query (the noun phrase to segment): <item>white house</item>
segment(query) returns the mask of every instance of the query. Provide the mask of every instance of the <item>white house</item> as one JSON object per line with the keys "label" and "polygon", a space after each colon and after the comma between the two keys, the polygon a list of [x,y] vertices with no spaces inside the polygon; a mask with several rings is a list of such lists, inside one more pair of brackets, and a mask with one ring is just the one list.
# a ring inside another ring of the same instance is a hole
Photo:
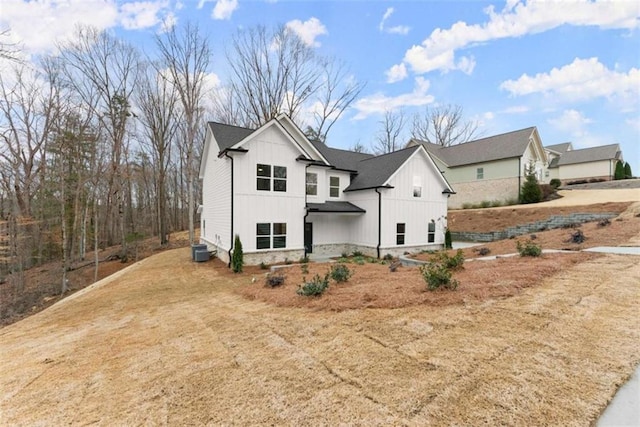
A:
{"label": "white house", "polygon": [[271,263],[298,259],[308,254],[324,254],[333,255],[358,250],[368,255],[378,257],[423,249],[434,249],[443,247],[447,210],[447,197],[454,192],[423,146],[416,146],[381,156],[376,156],[330,148],[321,143],[309,141],[287,116],[281,116],[254,130],[212,122],[208,124],[200,171],[203,187],[201,214],[201,242],[216,250],[222,261],[229,262],[235,234],[241,238],[246,264]]}

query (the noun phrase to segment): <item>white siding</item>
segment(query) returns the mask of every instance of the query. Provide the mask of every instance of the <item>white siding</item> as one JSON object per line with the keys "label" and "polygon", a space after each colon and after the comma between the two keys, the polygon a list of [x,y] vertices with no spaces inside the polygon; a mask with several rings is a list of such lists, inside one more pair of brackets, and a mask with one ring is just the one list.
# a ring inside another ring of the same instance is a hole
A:
{"label": "white siding", "polygon": [[[442,194],[445,187],[437,173],[430,165],[425,155],[420,150],[410,158],[392,178],[389,182],[393,189],[382,190],[382,236],[381,247],[386,248],[396,247],[396,223],[405,223],[405,246],[422,246],[440,244],[444,243],[444,230],[446,226],[447,204],[447,195]],[[422,184],[422,197],[413,197],[413,191],[414,177],[419,177]],[[436,224],[435,243],[428,243],[428,223],[433,220]]]}
{"label": "white siding", "polygon": [[[305,213],[305,163],[295,160],[301,153],[279,128],[272,126],[242,146],[249,152],[235,155],[235,177],[234,232],[240,236],[245,252],[256,252],[256,223],[287,223],[286,249],[303,249],[303,220]],[[272,183],[270,191],[257,191],[257,164],[267,164],[272,166],[283,166],[287,168],[287,192],[274,192]]]}
{"label": "white siding", "polygon": [[559,166],[559,177],[563,182],[568,180],[594,178],[609,178],[613,176],[615,169],[615,160],[603,160],[601,161],[564,165]]}

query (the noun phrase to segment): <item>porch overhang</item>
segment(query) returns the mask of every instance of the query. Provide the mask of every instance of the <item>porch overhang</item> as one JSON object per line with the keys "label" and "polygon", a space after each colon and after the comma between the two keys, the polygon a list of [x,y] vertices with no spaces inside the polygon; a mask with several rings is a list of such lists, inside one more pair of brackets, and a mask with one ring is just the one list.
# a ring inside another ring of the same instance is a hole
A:
{"label": "porch overhang", "polygon": [[349,202],[343,201],[330,201],[322,203],[306,203],[306,209],[308,213],[326,213],[349,214],[363,214],[367,212],[365,210]]}

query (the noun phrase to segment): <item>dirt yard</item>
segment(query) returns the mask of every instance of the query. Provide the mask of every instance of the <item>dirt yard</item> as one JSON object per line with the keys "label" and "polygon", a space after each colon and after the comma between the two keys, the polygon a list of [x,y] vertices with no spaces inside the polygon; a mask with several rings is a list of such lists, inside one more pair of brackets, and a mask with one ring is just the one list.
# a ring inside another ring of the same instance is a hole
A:
{"label": "dirt yard", "polygon": [[[234,276],[215,263],[193,264],[187,248],[152,256],[22,321],[0,329],[0,418],[5,425],[63,424],[132,425],[144,424],[379,425],[540,425],[585,426],[593,422],[640,361],[640,257],[608,255],[592,258],[565,268],[510,297],[496,295],[438,304],[423,303],[396,309],[358,309],[330,311],[313,308],[284,308],[241,297],[242,290],[262,285],[251,272]],[[387,281],[376,286],[395,286],[390,272]]]}

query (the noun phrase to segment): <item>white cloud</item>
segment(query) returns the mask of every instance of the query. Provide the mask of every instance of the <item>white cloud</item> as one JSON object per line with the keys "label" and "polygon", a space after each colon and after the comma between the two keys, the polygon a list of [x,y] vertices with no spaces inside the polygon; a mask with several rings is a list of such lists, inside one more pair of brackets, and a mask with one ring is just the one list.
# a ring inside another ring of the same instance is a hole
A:
{"label": "white cloud", "polygon": [[416,77],[414,89],[412,92],[392,97],[379,93],[359,99],[355,102],[354,107],[358,112],[353,120],[358,120],[363,119],[373,114],[380,114],[389,111],[408,106],[423,106],[434,102],[434,97],[428,93],[430,82],[422,77]]}
{"label": "white cloud", "polygon": [[238,0],[217,0],[216,4],[212,12],[212,18],[218,20],[226,20],[230,19],[233,13],[238,7]]}
{"label": "white cloud", "polygon": [[553,68],[549,73],[539,73],[534,76],[524,74],[516,80],[508,80],[500,84],[500,88],[509,92],[514,96],[520,96],[538,93],[547,94],[567,100],[584,100],[601,97],[608,97],[616,96],[624,98],[638,98],[640,85],[640,69],[632,68],[626,73],[609,69],[595,58],[583,59],[576,58],[571,64],[558,68]]}
{"label": "white cloud", "polygon": [[132,30],[148,28],[163,23],[159,15],[168,7],[168,1],[142,1],[140,2],[125,3],[120,6],[120,23],[125,29]]}
{"label": "white cloud", "polygon": [[626,120],[625,119],[625,123],[635,130],[636,132],[640,133],[640,116],[635,116],[637,117],[630,118]]}
{"label": "white cloud", "polygon": [[492,112],[488,111],[483,114],[483,118],[486,120],[493,120],[495,118],[495,114]]}
{"label": "white cloud", "polygon": [[520,114],[525,113],[530,111],[530,109],[528,106],[520,105],[519,106],[515,106],[506,108],[507,109],[502,110],[503,113],[510,114]]}
{"label": "white cloud", "polygon": [[587,118],[580,112],[576,110],[570,109],[564,111],[560,117],[547,120],[552,126],[559,130],[569,134],[574,137],[582,137],[587,134],[586,127],[593,121]]}
{"label": "white cloud", "polygon": [[394,7],[389,7],[385,12],[380,23],[378,27],[380,32],[386,32],[391,34],[395,34],[404,35],[408,34],[411,28],[409,26],[401,25],[390,27],[388,28],[384,26],[388,18],[394,13]]}
{"label": "white cloud", "polygon": [[20,44],[25,53],[30,54],[46,53],[54,51],[56,42],[61,42],[73,36],[77,25],[80,24],[94,27],[100,30],[111,28],[119,25],[128,30],[137,30],[161,25],[164,19],[170,15],[170,9],[169,0],[143,1],[118,4],[115,0],[44,0],[38,1],[16,0],[3,1],[0,19],[0,27],[11,29],[11,42]]}
{"label": "white cloud", "polygon": [[319,47],[320,43],[315,40],[318,36],[328,34],[326,27],[316,17],[312,17],[303,23],[301,20],[293,20],[286,23],[286,28],[294,33],[307,45],[313,47]]}
{"label": "white cloud", "polygon": [[407,77],[407,72],[406,68],[404,64],[395,65],[385,73],[387,77],[387,82],[392,83],[400,81]]}
{"label": "white cloud", "polygon": [[459,69],[467,64],[456,60],[456,51],[474,44],[505,38],[510,38],[547,31],[562,25],[587,26],[596,26],[602,28],[632,29],[640,27],[640,9],[635,1],[603,1],[575,0],[570,2],[560,1],[533,1],[525,2],[509,0],[501,12],[495,13],[493,5],[484,10],[489,17],[488,22],[470,25],[460,20],[447,29],[436,28],[420,45],[413,45],[405,54],[403,62],[410,66],[414,73],[420,74],[436,70],[446,71]]}
{"label": "white cloud", "polygon": [[172,12],[169,12],[165,17],[162,22],[160,30],[163,33],[171,30],[177,23],[178,19],[176,15]]}

